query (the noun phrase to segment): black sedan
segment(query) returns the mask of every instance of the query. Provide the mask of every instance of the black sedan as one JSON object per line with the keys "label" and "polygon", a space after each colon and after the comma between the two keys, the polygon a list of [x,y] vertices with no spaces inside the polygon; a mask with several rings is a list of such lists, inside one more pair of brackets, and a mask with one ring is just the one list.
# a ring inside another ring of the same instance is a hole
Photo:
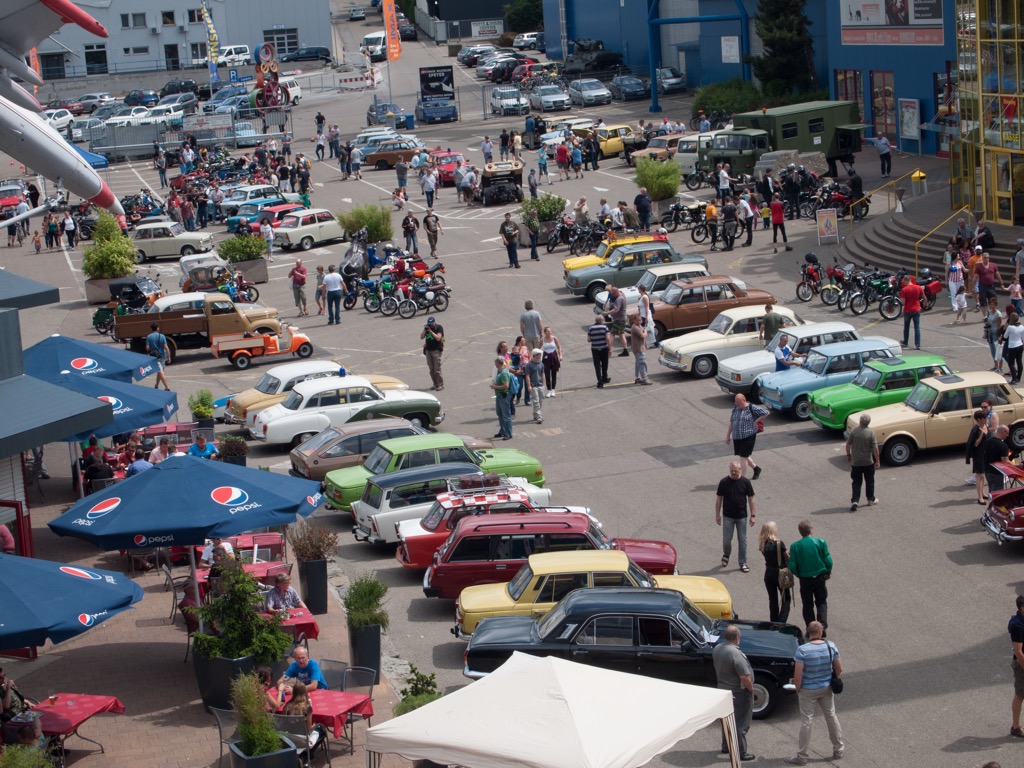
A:
{"label": "black sedan", "polygon": [[539,621],[525,615],[484,618],[475,631],[466,650],[464,674],[472,679],[482,677],[498,668],[515,650],[539,656],[554,656],[599,667],[672,681],[714,687],[717,683],[711,654],[727,624],[735,624],[741,631],[740,645],[754,669],[754,718],[767,718],[775,710],[783,687],[793,679],[795,653],[803,638],[800,628],[782,623],[712,620],[678,591],[663,589],[590,588],[573,591]]}
{"label": "black sedan", "polygon": [[366,122],[367,126],[380,125],[389,125],[388,112],[393,113],[395,121],[395,128],[406,128],[406,111],[397,104],[384,102],[377,102],[369,105],[366,114]]}
{"label": "black sedan", "polygon": [[418,40],[418,34],[417,27],[410,21],[406,20],[398,23],[399,36],[401,40],[409,40],[414,41]]}
{"label": "black sedan", "polygon": [[614,78],[609,82],[608,87],[614,98],[623,100],[640,99],[649,96],[650,91],[649,87],[644,81],[637,77],[633,76],[621,75]]}

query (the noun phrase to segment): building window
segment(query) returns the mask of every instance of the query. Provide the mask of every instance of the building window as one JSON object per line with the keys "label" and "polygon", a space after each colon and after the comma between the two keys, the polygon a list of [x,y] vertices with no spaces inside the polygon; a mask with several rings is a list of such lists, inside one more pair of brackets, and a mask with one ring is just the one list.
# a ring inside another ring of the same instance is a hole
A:
{"label": "building window", "polygon": [[872,100],[872,120],[876,136],[896,136],[896,118],[894,92],[894,73],[890,71],[871,71],[870,76]]}
{"label": "building window", "polygon": [[824,133],[825,128],[824,126],[824,118],[813,118],[808,121],[809,134],[817,134]]}
{"label": "building window", "polygon": [[103,75],[108,74],[107,53],[106,44],[85,44],[84,49],[85,55],[86,73],[90,75]]}
{"label": "building window", "polygon": [[274,44],[277,54],[287,53],[292,52],[298,49],[298,32],[297,28],[288,28],[284,29],[263,30],[264,42]]}
{"label": "building window", "polygon": [[797,138],[798,134],[798,130],[796,121],[791,123],[784,123],[781,127],[781,136],[783,140]]}
{"label": "building window", "polygon": [[131,13],[132,28],[138,29],[147,27],[146,17],[145,13]]}
{"label": "building window", "polygon": [[858,104],[859,119],[863,121],[864,110],[862,73],[858,70],[849,70],[839,69],[835,71],[836,93],[837,100],[853,101]]}
{"label": "building window", "polygon": [[168,11],[161,11],[161,24],[164,26],[173,26],[175,23],[175,12],[172,10]]}
{"label": "building window", "polygon": [[199,43],[190,43],[190,54],[194,63],[198,63],[207,58],[207,45],[204,41]]}
{"label": "building window", "polygon": [[124,29],[130,29],[130,24],[131,14],[120,14],[121,28]]}
{"label": "building window", "polygon": [[187,9],[188,24],[203,23],[205,21],[202,9]]}
{"label": "building window", "polygon": [[136,47],[127,47],[123,48],[123,54],[126,56],[148,56],[150,50],[148,46],[140,46]]}
{"label": "building window", "polygon": [[63,79],[67,77],[65,66],[64,53],[44,53],[39,55],[40,61],[41,76],[46,80],[52,80]]}

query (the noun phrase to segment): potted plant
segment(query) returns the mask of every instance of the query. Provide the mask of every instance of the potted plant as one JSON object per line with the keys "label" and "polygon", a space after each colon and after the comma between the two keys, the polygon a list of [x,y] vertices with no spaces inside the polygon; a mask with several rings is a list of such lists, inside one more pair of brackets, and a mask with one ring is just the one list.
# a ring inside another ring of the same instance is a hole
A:
{"label": "potted plant", "polygon": [[240,466],[246,466],[246,457],[249,450],[248,445],[245,439],[237,435],[224,435],[219,438],[218,454],[223,462]]}
{"label": "potted plant", "polygon": [[115,218],[106,211],[101,211],[98,222],[93,232],[93,243],[85,247],[82,269],[86,279],[86,297],[89,304],[107,303],[110,299],[109,286],[110,281],[130,276],[137,270],[136,250],[131,240],[124,237]]}
{"label": "potted plant", "polygon": [[227,708],[230,704],[232,680],[239,674],[253,673],[261,664],[271,666],[278,675],[285,669],[283,661],[292,643],[292,637],[281,629],[283,618],[279,613],[263,614],[264,603],[257,580],[240,567],[227,567],[222,572],[218,598],[203,605],[187,609],[203,621],[203,631],[193,634],[193,661],[201,696],[205,707]]}
{"label": "potted plant", "polygon": [[389,623],[388,613],[383,607],[383,601],[389,589],[373,573],[360,575],[350,585],[342,600],[347,616],[352,664],[373,669],[376,673],[375,682],[379,680],[381,661],[380,656],[381,632],[387,630]]}
{"label": "potted plant", "polygon": [[197,422],[200,428],[214,428],[215,424],[213,417],[213,412],[214,408],[212,391],[204,388],[189,397],[188,402],[189,408],[192,415],[192,419]]}
{"label": "potted plant", "polygon": [[230,238],[220,243],[217,247],[217,254],[231,263],[234,269],[241,271],[245,278],[251,282],[262,284],[269,281],[269,274],[265,255],[268,251],[267,242],[257,235],[249,235]]}
{"label": "potted plant", "polygon": [[231,703],[237,718],[236,734],[240,737],[229,745],[232,766],[236,768],[293,768],[296,760],[296,749],[293,743],[277,731],[271,714],[267,711],[265,691],[258,677],[253,674],[242,674],[231,681]]}
{"label": "potted plant", "polygon": [[679,164],[673,161],[662,162],[654,159],[642,158],[637,162],[635,179],[635,183],[638,188],[646,187],[652,202],[652,221],[657,222],[663,214],[676,199],[681,176],[681,168]]}
{"label": "potted plant", "polygon": [[437,690],[436,674],[432,673],[427,675],[419,671],[416,666],[410,663],[410,673],[407,680],[408,686],[399,691],[401,699],[393,708],[393,713],[396,717],[412,711],[441,698],[443,694]]}
{"label": "potted plant", "polygon": [[556,195],[543,192],[538,198],[527,198],[523,200],[516,212],[520,217],[525,226],[520,228],[520,235],[521,245],[529,246],[529,219],[535,219],[538,231],[538,245],[546,244],[549,233],[554,229],[569,200]]}
{"label": "potted plant", "polygon": [[288,542],[298,562],[298,570],[303,601],[313,614],[320,615],[328,612],[328,593],[327,560],[333,557],[338,547],[338,534],[325,526],[315,523],[301,522],[290,527],[288,531]]}
{"label": "potted plant", "polygon": [[374,243],[386,242],[393,239],[393,231],[391,209],[381,204],[369,204],[354,207],[347,211],[337,214],[337,218],[347,233],[355,233],[363,227],[367,227],[367,243]]}
{"label": "potted plant", "polygon": [[0,768],[52,768],[53,764],[49,760],[45,751],[36,747],[13,744],[5,746],[0,756]]}

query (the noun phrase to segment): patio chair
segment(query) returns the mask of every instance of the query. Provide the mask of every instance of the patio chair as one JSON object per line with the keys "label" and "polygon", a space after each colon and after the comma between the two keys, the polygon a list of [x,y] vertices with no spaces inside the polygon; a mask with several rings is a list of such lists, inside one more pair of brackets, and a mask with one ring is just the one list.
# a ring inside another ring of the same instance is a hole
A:
{"label": "patio chair", "polygon": [[257,548],[255,551],[255,556],[252,562],[257,563],[264,563],[273,561],[272,554],[270,548]]}
{"label": "patio chair", "polygon": [[318,749],[324,751],[327,757],[327,764],[331,766],[331,758],[328,733],[325,727],[316,723],[311,731],[306,731],[306,717],[302,715],[290,715],[274,714],[275,728],[295,745],[299,764],[311,768],[313,755]]}
{"label": "patio chair", "polygon": [[347,662],[327,659],[322,659],[319,663],[320,668],[327,685],[330,690],[339,691],[344,691],[344,684],[345,672],[350,666]]}
{"label": "patio chair", "polygon": [[237,731],[237,713],[233,710],[229,710],[210,707],[209,710],[215,717],[219,733],[220,747],[220,753],[218,764],[221,764],[224,756],[224,747],[239,739]]}
{"label": "patio chair", "polygon": [[277,576],[282,573],[290,575],[292,568],[292,563],[281,563],[269,566],[264,577],[260,579],[261,583],[269,586],[273,586]]}
{"label": "patio chair", "polygon": [[[343,690],[347,692],[364,693],[369,696],[372,703],[373,688],[377,675],[375,670],[369,668],[356,666],[349,666],[344,673],[344,681]],[[354,726],[356,722],[364,720],[370,725],[372,716],[365,716],[355,713],[348,713],[345,729],[346,735],[354,752]]]}
{"label": "patio chair", "polygon": [[165,563],[160,566],[164,579],[164,590],[172,592],[172,610],[169,617],[173,623],[178,611],[178,603],[185,598],[185,594],[184,587],[191,578],[188,574],[174,578],[168,565]]}
{"label": "patio chair", "polygon": [[[280,533],[260,533],[253,536],[254,547],[261,553],[264,549],[269,550],[269,557],[266,558],[267,561],[275,560],[282,560],[284,553],[284,536]],[[257,553],[258,558],[263,556]]]}

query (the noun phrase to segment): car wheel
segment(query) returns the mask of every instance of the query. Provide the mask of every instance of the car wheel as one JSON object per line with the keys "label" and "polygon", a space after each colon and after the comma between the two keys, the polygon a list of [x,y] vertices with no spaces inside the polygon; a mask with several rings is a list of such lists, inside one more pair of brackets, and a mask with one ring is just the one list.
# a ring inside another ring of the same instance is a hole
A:
{"label": "car wheel", "polygon": [[667,336],[667,328],[663,323],[659,321],[654,321],[655,333],[655,338],[659,340],[665,339]]}
{"label": "car wheel", "polygon": [[595,282],[586,288],[586,298],[591,302],[596,302],[597,295],[601,292],[607,289],[605,283]]}
{"label": "car wheel", "polygon": [[1014,448],[1018,450],[1024,449],[1024,423],[1012,426],[1009,438]]}
{"label": "car wheel", "polygon": [[[910,439],[903,437],[897,437],[891,439],[884,444],[882,451],[882,458],[888,464],[895,466],[905,466],[911,462],[916,452],[916,447]],[[1024,440],[1024,435],[1022,435],[1022,440]]]}
{"label": "car wheel", "polygon": [[428,415],[424,413],[415,413],[411,414],[408,414],[402,417],[409,421],[415,426],[426,428],[430,428],[431,421]]}
{"label": "car wheel", "polygon": [[239,370],[245,370],[251,365],[251,357],[248,353],[238,352],[231,360],[232,365]]}
{"label": "car wheel", "polygon": [[135,255],[135,259],[137,264],[143,264],[146,260],[146,256],[143,250],[137,250]]}
{"label": "car wheel", "polygon": [[388,165],[387,161],[383,159],[376,162],[374,166],[376,170],[388,170]]}
{"label": "car wheel", "polygon": [[777,706],[780,693],[778,684],[773,680],[768,679],[755,675],[753,686],[753,694],[752,711],[754,719],[765,719],[773,713]]}
{"label": "car wheel", "polygon": [[792,407],[793,416],[801,420],[806,420],[810,418],[811,408],[809,400],[806,396],[800,396],[794,400]]}
{"label": "car wheel", "polygon": [[313,346],[308,342],[303,342],[296,351],[296,354],[298,357],[303,359],[308,358],[313,354]]}
{"label": "car wheel", "polygon": [[195,248],[191,246],[187,245],[181,249],[181,256],[189,256],[195,254],[196,252]]}
{"label": "car wheel", "polygon": [[301,239],[299,245],[301,250],[306,251],[310,250],[313,246],[314,242],[312,237],[306,236]]}
{"label": "car wheel", "polygon": [[715,375],[717,371],[717,359],[711,355],[703,355],[694,360],[692,370],[693,377],[702,379],[709,378]]}

